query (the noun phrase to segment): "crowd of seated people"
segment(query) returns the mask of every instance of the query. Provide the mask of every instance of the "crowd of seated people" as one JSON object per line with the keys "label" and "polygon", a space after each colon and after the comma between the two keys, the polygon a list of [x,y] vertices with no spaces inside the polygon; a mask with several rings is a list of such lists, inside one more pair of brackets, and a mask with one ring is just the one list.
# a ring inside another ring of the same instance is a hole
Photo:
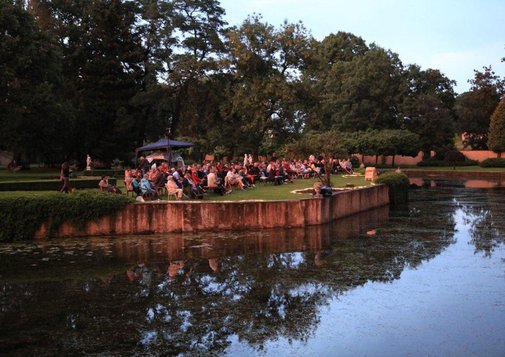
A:
{"label": "crowd of seated people", "polygon": [[[259,161],[253,162],[251,158],[243,163],[213,162],[192,165],[185,168],[169,168],[166,163],[148,165],[142,156],[136,170],[125,170],[125,182],[128,192],[134,192],[137,196],[148,197],[157,199],[164,190],[170,195],[175,195],[177,199],[189,198],[196,199],[203,198],[208,191],[223,195],[231,193],[234,189],[243,190],[254,188],[258,182],[271,182],[276,185],[288,184],[295,179],[305,179],[325,175],[325,163],[324,158],[311,155],[307,160],[289,160],[275,157],[268,161]],[[352,164],[350,160],[330,159],[332,173],[353,174]]]}

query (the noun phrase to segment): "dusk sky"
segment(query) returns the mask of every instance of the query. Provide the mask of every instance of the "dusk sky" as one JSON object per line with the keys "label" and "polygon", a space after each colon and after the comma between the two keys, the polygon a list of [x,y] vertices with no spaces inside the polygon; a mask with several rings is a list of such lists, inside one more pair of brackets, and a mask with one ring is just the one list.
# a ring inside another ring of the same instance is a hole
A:
{"label": "dusk sky", "polygon": [[221,4],[226,11],[226,19],[230,25],[239,25],[250,13],[262,14],[265,21],[277,27],[285,20],[292,22],[302,21],[316,39],[321,40],[329,34],[341,31],[350,32],[363,38],[368,44],[373,42],[382,47],[397,53],[404,64],[416,63],[424,69],[431,68],[439,69],[448,77],[457,81],[456,92],[461,93],[469,88],[468,79],[473,78],[473,70],[491,65],[498,75],[505,78],[505,63],[501,62],[501,58],[505,57],[505,0],[335,0],[221,0]]}

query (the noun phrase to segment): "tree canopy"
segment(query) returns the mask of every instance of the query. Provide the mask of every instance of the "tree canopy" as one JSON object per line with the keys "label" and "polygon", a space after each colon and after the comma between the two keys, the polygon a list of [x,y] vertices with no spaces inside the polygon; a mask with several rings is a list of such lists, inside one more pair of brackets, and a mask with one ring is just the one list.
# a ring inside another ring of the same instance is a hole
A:
{"label": "tree canopy", "polygon": [[[55,162],[70,158],[84,159],[86,154],[109,161],[115,158],[131,159],[134,148],[163,137],[168,127],[174,136],[196,141],[202,153],[221,152],[233,157],[249,152],[259,155],[268,154],[302,138],[312,131],[338,133],[342,139],[353,137],[352,133],[374,130],[382,136],[389,130],[414,133],[423,152],[451,150],[455,129],[485,136],[491,108],[503,94],[503,81],[489,69],[476,73],[471,90],[455,99],[454,82],[436,69],[422,69],[417,65],[404,65],[396,53],[347,32],[332,33],[320,41],[314,39],[302,23],[284,23],[277,27],[265,22],[260,15],[249,16],[238,26],[229,26],[224,19],[225,11],[217,0],[110,0],[104,1],[32,0],[26,1],[0,0],[0,126],[0,149],[13,151],[16,157],[46,162]],[[482,141],[469,143],[474,147],[483,147]]]}

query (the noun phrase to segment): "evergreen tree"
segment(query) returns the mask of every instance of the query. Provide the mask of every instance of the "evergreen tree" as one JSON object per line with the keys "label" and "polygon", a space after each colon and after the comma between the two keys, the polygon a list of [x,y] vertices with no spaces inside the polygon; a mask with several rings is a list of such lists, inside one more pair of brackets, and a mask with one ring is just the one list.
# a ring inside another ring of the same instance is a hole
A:
{"label": "evergreen tree", "polygon": [[501,99],[501,100],[492,115],[490,124],[489,133],[488,145],[489,149],[499,153],[501,157],[501,152],[505,151],[505,97]]}

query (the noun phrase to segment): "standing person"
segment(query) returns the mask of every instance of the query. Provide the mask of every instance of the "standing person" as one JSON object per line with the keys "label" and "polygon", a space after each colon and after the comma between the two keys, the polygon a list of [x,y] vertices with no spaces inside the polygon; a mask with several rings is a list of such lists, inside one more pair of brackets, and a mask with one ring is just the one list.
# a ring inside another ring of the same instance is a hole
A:
{"label": "standing person", "polygon": [[63,192],[68,193],[70,189],[70,184],[69,180],[70,172],[70,168],[68,162],[65,161],[61,166],[60,178],[63,183],[63,185],[61,189],[60,188],[60,192]]}
{"label": "standing person", "polygon": [[142,155],[139,159],[139,163],[137,167],[138,170],[141,170],[143,175],[144,175],[149,171],[150,167],[149,161],[143,156]]}

